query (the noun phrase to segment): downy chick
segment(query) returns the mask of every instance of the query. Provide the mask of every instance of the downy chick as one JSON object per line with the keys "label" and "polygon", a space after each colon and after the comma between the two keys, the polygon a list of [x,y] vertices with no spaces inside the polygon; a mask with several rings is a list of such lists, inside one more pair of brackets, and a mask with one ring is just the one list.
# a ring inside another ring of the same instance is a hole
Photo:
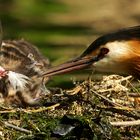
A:
{"label": "downy chick", "polygon": [[[50,79],[47,77],[43,78],[38,76],[42,73],[48,68],[50,64],[49,60],[42,55],[37,48],[37,47],[26,41],[22,39],[20,40],[8,40],[2,41],[2,43],[0,51],[0,66],[5,70],[0,70],[6,72],[2,77],[0,81],[1,82],[0,91],[8,104],[8,100],[11,103],[16,101],[11,101],[16,99],[15,98],[15,97],[19,99],[19,105],[20,103],[25,106],[30,105],[34,105],[38,104],[38,102],[35,98],[39,98],[40,94],[47,92],[45,86],[46,82]],[[19,83],[21,84],[20,88],[16,88],[16,87]],[[12,80],[13,77],[13,79],[11,83],[10,81],[10,75]],[[21,89],[22,85],[22,83],[24,88],[22,88]],[[19,78],[16,82],[15,78],[16,79]]]}

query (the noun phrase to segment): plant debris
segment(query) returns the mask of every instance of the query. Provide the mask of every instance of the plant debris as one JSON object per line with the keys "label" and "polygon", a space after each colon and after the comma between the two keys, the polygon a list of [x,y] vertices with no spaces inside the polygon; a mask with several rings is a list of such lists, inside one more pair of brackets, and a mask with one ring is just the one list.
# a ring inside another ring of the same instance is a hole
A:
{"label": "plant debris", "polygon": [[82,82],[76,82],[76,83],[73,89],[66,90],[57,88],[50,88],[51,94],[46,95],[42,102],[43,106],[37,107],[19,108],[7,107],[3,105],[0,106],[0,110],[1,118],[0,123],[2,124],[0,127],[0,135],[1,139],[19,139],[17,140],[27,139],[78,139],[136,139],[140,138],[140,97],[139,88],[133,81],[131,76],[124,77],[117,75],[111,75],[109,76],[103,76],[103,79],[100,81],[93,81],[89,78]]}

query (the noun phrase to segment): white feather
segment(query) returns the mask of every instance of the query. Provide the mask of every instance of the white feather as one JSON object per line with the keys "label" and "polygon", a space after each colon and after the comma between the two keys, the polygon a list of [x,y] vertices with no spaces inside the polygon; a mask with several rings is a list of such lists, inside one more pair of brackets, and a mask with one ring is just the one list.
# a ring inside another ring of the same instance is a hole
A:
{"label": "white feather", "polygon": [[10,83],[14,90],[24,90],[25,89],[27,84],[28,84],[29,80],[30,79],[26,76],[22,74],[13,72],[11,71],[9,71],[7,75],[8,75],[8,78]]}
{"label": "white feather", "polygon": [[3,71],[4,73],[5,69],[4,68],[0,66],[0,71]]}

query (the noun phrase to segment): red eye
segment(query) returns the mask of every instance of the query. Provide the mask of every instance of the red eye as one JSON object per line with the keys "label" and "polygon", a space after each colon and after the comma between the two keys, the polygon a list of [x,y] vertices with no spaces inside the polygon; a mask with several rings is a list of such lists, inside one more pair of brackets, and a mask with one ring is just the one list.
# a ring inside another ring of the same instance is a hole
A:
{"label": "red eye", "polygon": [[107,48],[101,48],[101,54],[104,55],[108,53],[109,51],[109,49]]}

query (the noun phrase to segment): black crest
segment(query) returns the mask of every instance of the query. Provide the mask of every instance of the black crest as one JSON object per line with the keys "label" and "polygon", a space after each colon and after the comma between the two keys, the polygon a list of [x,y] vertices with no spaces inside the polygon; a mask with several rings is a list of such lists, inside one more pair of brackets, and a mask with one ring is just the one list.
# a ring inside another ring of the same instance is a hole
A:
{"label": "black crest", "polygon": [[131,39],[136,40],[140,40],[140,26],[133,26],[135,27],[131,27],[123,29],[110,33],[104,35],[95,40],[83,53],[81,56],[82,56],[82,57],[96,49],[100,46],[105,44],[109,42],[118,41],[129,40]]}

